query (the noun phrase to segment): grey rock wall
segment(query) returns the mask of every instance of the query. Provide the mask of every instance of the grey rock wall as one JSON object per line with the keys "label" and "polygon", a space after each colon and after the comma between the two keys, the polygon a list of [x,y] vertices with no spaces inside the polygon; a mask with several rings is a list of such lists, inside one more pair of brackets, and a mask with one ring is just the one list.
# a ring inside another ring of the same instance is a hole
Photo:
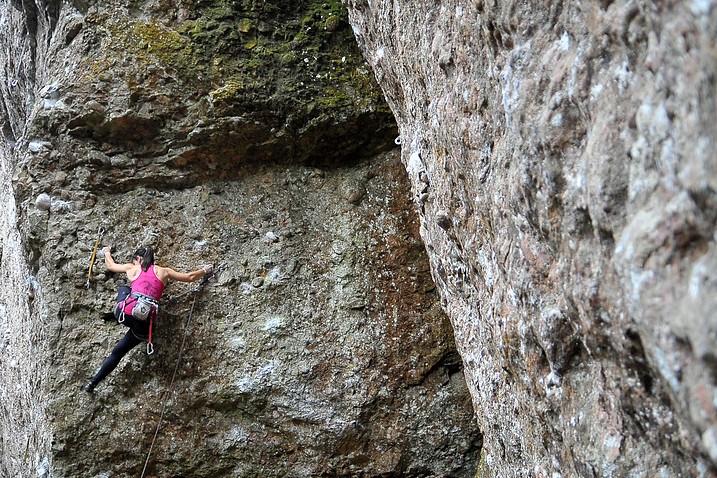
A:
{"label": "grey rock wall", "polygon": [[[469,400],[449,325],[441,313],[419,239],[412,233],[406,193],[376,178],[401,174],[402,165],[393,153],[361,166],[326,171],[308,167],[246,169],[241,179],[230,182],[209,181],[190,189],[164,190],[141,188],[118,195],[102,195],[91,210],[99,218],[114,218],[104,239],[119,248],[118,257],[132,252],[137,236],[127,233],[132,224],[145,224],[138,237],[157,246],[160,262],[173,264],[228,263],[226,272],[198,296],[192,315],[190,286],[174,285],[167,291],[155,342],[157,352],[148,358],[141,346],[89,397],[77,388],[97,368],[124,332],[122,325],[100,321],[99,314],[111,308],[115,288],[125,280],[105,274],[100,266],[91,290],[84,289],[84,277],[52,259],[37,277],[41,284],[57,278],[74,286],[48,299],[58,315],[51,338],[54,435],[53,454],[55,476],[137,474],[143,464],[164,400],[168,406],[149,471],[156,475],[219,476],[316,476],[324,474],[377,476],[385,473],[473,476],[480,446]],[[41,258],[60,256],[67,250],[80,250],[79,264],[86,262],[94,231],[64,217],[54,228],[62,240],[46,228],[36,235],[45,238]],[[360,187],[364,196],[351,202]],[[187,338],[181,361],[177,354]],[[179,359],[178,376],[171,381]]]}
{"label": "grey rock wall", "polygon": [[[43,388],[48,372],[48,355],[46,325],[47,313],[44,308],[43,291],[30,269],[26,252],[27,222],[22,220],[22,205],[17,204],[13,178],[19,158],[13,151],[25,130],[28,117],[33,108],[36,63],[44,61],[38,54],[37,43],[44,44],[47,40],[46,34],[49,27],[47,17],[36,15],[33,4],[22,5],[18,2],[11,2],[0,7],[0,37],[1,51],[0,112],[2,136],[0,143],[0,260],[0,399],[0,476],[48,476],[51,459],[49,452],[52,439],[49,421],[44,405],[46,398]],[[29,16],[24,8],[30,9]]]}
{"label": "grey rock wall", "polygon": [[542,2],[347,0],[352,27],[398,121],[402,150],[434,276],[455,331],[485,443],[482,476],[591,477],[716,476],[717,433],[715,354],[717,338],[715,221],[717,217],[716,86],[717,9],[712,1],[645,2],[639,1]]}
{"label": "grey rock wall", "polygon": [[[357,48],[343,8],[336,2],[8,2],[0,6],[3,76],[0,88],[4,140],[1,155],[2,189],[0,317],[0,368],[4,382],[0,396],[0,475],[25,477],[140,476],[147,461],[146,476],[247,477],[296,476],[474,476],[482,443],[450,325],[440,306],[409,194],[408,179],[393,141],[395,122]],[[80,390],[126,330],[99,317],[112,308],[116,289],[125,280],[106,271],[99,256],[87,275],[100,228],[100,245],[114,245],[116,258],[124,262],[140,243],[156,247],[158,263],[187,271],[207,262],[227,264],[219,280],[194,295],[191,285],[174,284],[167,290],[155,336],[155,353],[148,357],[140,345],[91,396]]]}

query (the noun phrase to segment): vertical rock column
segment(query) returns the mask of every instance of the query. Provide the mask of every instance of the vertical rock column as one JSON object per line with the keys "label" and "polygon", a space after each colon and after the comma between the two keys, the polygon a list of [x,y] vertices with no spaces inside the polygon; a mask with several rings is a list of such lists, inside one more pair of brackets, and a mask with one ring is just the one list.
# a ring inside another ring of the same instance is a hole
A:
{"label": "vertical rock column", "polygon": [[43,405],[42,389],[47,371],[47,344],[41,310],[43,306],[42,293],[36,280],[29,273],[26,250],[23,237],[26,226],[17,213],[13,177],[18,165],[22,163],[32,143],[25,135],[26,127],[31,116],[35,97],[36,62],[38,57],[38,39],[46,35],[51,16],[49,10],[38,16],[34,2],[5,2],[0,13],[0,62],[4,69],[0,86],[0,114],[3,139],[0,143],[0,250],[0,375],[2,382],[0,389],[0,476],[48,476],[51,461],[49,453],[51,437]]}
{"label": "vertical rock column", "polygon": [[16,218],[15,202],[10,183],[9,169],[12,164],[5,151],[0,156],[1,201],[3,205],[0,220],[0,336],[0,375],[4,384],[0,393],[0,421],[2,457],[0,472],[3,476],[44,476],[49,467],[49,438],[41,388],[46,370],[46,342],[43,337],[43,328],[38,310],[41,302],[37,282],[28,272],[28,268]]}
{"label": "vertical rock column", "polygon": [[627,476],[713,476],[717,460],[715,350],[717,346],[715,220],[717,216],[717,161],[715,153],[715,47],[717,10],[712,2],[680,2],[666,6],[633,2],[495,2],[347,0],[352,26],[399,123],[405,165],[409,173],[434,276],[454,327],[481,428],[485,431],[485,459],[488,476]]}

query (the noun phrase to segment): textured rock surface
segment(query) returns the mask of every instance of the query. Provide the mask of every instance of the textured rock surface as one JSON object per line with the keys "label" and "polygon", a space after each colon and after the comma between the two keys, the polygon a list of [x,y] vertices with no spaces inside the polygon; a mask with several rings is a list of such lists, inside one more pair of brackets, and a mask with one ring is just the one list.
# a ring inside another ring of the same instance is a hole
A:
{"label": "textured rock surface", "polygon": [[[146,476],[474,476],[482,444],[449,323],[442,310],[418,231],[405,170],[394,147],[395,123],[356,45],[343,8],[336,2],[9,2],[0,7],[3,75],[0,97],[3,109],[2,182],[2,284],[0,288],[0,369],[5,382],[0,397],[3,476],[140,476],[164,402],[168,405]],[[86,278],[99,227],[106,230],[101,243],[113,245],[122,261],[141,243],[155,246],[159,263],[186,270],[207,262],[228,263],[220,279],[199,294],[188,326],[193,294],[188,284],[168,288],[152,357],[136,348],[91,397],[79,388],[99,366],[125,329],[100,319],[99,314],[110,309],[121,278],[107,273],[98,258],[87,289]]]}
{"label": "textured rock surface", "polygon": [[455,330],[485,441],[484,476],[632,476],[715,476],[717,434],[715,354],[717,342],[717,253],[715,242],[717,170],[715,113],[717,13],[714,2],[588,1],[584,2],[348,0],[351,24],[397,118],[402,142],[403,160],[409,172],[435,280]]}

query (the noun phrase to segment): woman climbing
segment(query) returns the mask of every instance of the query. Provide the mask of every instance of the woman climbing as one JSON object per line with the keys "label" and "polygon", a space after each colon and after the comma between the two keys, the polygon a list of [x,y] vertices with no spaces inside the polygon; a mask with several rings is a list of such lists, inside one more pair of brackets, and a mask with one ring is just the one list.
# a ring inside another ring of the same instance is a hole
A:
{"label": "woman climbing", "polygon": [[105,265],[112,272],[127,274],[131,287],[123,286],[118,289],[117,304],[114,310],[114,317],[129,328],[123,338],[119,341],[101,367],[84,388],[85,392],[92,393],[97,385],[116,368],[122,358],[132,349],[143,341],[149,340],[151,345],[151,325],[164,289],[170,279],[185,282],[195,282],[213,271],[210,264],[189,273],[181,273],[167,267],[161,267],[154,264],[154,254],[151,247],[141,247],[135,252],[131,263],[118,264],[112,259],[110,247],[103,247]]}

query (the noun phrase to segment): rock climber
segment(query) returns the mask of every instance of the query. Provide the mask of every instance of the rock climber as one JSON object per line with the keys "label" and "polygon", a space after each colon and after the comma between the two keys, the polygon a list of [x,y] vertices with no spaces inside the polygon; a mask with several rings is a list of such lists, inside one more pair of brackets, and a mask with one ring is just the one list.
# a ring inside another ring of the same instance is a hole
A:
{"label": "rock climber", "polygon": [[132,287],[122,286],[118,289],[117,302],[113,313],[113,317],[129,328],[124,336],[116,345],[109,356],[84,389],[87,393],[92,393],[97,385],[114,370],[124,356],[133,348],[144,341],[151,340],[151,324],[156,313],[160,298],[169,280],[185,282],[194,282],[212,272],[212,265],[206,265],[189,273],[182,273],[169,268],[155,265],[153,248],[149,247],[141,247],[135,252],[131,263],[119,264],[111,257],[111,247],[103,247],[104,261],[108,270],[117,273],[126,273]]}

